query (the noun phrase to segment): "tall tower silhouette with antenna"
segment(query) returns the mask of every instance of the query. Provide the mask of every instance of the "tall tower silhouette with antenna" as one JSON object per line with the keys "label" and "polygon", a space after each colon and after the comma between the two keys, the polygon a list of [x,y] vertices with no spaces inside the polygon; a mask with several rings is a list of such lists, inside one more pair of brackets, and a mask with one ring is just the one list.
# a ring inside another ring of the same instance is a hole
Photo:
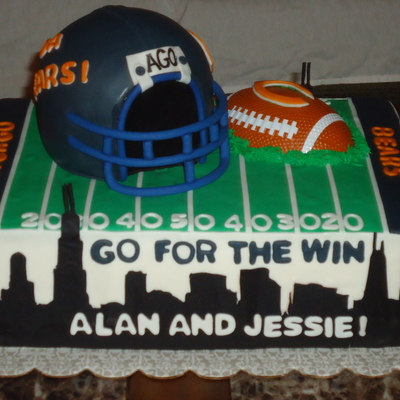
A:
{"label": "tall tower silhouette with antenna", "polygon": [[54,272],[54,296],[53,305],[63,308],[68,308],[69,311],[80,310],[89,304],[88,297],[86,290],[86,271],[83,270],[82,262],[83,244],[80,238],[79,229],[80,231],[80,223],[79,216],[76,214],[72,188],[72,184],[67,184],[63,186],[63,198],[65,211],[62,216],[61,223],[61,236],[58,241],[58,262]]}

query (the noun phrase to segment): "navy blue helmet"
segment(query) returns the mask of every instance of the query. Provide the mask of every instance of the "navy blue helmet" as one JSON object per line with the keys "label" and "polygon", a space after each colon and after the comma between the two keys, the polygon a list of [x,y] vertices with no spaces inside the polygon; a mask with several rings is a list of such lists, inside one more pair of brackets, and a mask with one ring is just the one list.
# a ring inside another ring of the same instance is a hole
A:
{"label": "navy blue helmet", "polygon": [[[39,68],[35,75],[33,89],[39,128],[44,146],[56,163],[71,173],[106,181],[112,189],[125,194],[139,196],[167,195],[192,190],[211,183],[225,172],[229,163],[228,126],[226,95],[212,77],[212,60],[201,39],[164,15],[148,10],[118,6],[107,6],[94,11],[71,24],[54,37],[46,42],[39,54]],[[123,183],[131,173],[180,166],[184,171],[182,181],[166,187],[161,181],[159,187],[132,187]],[[197,177],[195,164],[207,162],[207,155],[215,151],[219,154],[219,163],[205,175]]]}

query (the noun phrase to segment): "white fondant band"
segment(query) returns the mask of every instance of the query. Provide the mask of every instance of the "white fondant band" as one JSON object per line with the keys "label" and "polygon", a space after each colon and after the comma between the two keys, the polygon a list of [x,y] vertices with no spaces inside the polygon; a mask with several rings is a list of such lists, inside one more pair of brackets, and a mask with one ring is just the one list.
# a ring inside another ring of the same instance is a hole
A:
{"label": "white fondant band", "polygon": [[87,195],[86,196],[83,219],[82,230],[87,230],[89,226],[89,222],[93,197],[96,184],[97,181],[95,179],[91,179],[90,182]]}
{"label": "white fondant band", "polygon": [[50,169],[47,181],[44,195],[40,212],[39,221],[39,225],[38,227],[41,231],[44,227],[44,222],[47,209],[52,185],[57,165],[55,162],[53,162]]}
{"label": "white fondant band", "polygon": [[242,191],[243,201],[243,207],[245,219],[245,231],[247,232],[251,232],[252,230],[251,226],[250,203],[247,178],[246,169],[246,165],[244,157],[240,154],[239,159],[240,175]]}
{"label": "white fondant band", "polygon": [[[141,219],[141,196],[140,198],[139,196],[135,198],[135,232],[139,232],[141,229],[140,221]],[[143,171],[138,173],[137,182],[137,188],[141,188],[143,185],[143,179],[144,175]]]}
{"label": "white fondant band", "polygon": [[299,215],[296,193],[292,171],[291,167],[289,164],[285,164],[285,167],[287,179],[289,190],[293,218],[294,224],[294,230],[296,233],[300,232]]}
{"label": "white fondant band", "polygon": [[331,165],[327,163],[326,168],[328,177],[331,189],[332,195],[333,200],[335,208],[335,213],[337,217],[338,225],[340,233],[345,231],[344,227],[342,210],[341,207],[340,203],[336,184],[334,176]]}

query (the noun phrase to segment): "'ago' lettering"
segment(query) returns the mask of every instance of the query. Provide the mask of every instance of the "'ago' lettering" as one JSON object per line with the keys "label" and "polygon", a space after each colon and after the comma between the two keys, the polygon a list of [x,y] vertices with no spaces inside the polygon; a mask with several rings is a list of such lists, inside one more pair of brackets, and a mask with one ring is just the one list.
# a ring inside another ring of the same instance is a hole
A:
{"label": "'ago' lettering", "polygon": [[177,58],[173,49],[169,48],[167,51],[161,48],[156,51],[154,58],[152,53],[147,54],[147,69],[150,74],[154,66],[159,70],[165,69],[171,66],[177,66],[178,62]]}

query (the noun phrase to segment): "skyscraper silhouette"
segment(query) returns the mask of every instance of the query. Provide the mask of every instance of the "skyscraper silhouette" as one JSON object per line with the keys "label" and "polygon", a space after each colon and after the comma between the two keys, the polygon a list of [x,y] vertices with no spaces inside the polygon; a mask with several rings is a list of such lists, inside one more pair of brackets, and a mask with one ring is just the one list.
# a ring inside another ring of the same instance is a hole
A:
{"label": "skyscraper silhouette", "polygon": [[26,257],[20,253],[14,253],[10,260],[10,281],[8,289],[2,289],[1,293],[2,305],[4,307],[21,310],[32,307],[36,305],[34,295],[34,287],[33,283],[27,280],[26,267]]}
{"label": "skyscraper silhouette", "polygon": [[63,189],[65,211],[62,216],[61,225],[61,236],[58,241],[58,262],[54,272],[54,294],[53,305],[62,308],[66,308],[70,311],[80,310],[89,304],[88,297],[86,290],[86,271],[83,270],[82,259],[83,244],[79,235],[80,225],[79,217],[75,212],[72,190],[72,186],[64,184]]}
{"label": "skyscraper silhouette", "polygon": [[379,249],[377,247],[377,235],[375,232],[373,239],[373,251],[370,259],[369,270],[363,298],[362,301],[367,307],[372,308],[380,307],[387,301],[388,297],[387,270],[387,264],[384,249],[384,244],[383,240]]}
{"label": "skyscraper silhouette", "polygon": [[240,277],[241,297],[239,303],[240,312],[244,315],[246,323],[253,319],[254,314],[269,315],[277,315],[281,314],[280,303],[281,289],[279,285],[269,277],[269,270],[265,268],[256,268],[258,269],[246,270],[241,270]]}

